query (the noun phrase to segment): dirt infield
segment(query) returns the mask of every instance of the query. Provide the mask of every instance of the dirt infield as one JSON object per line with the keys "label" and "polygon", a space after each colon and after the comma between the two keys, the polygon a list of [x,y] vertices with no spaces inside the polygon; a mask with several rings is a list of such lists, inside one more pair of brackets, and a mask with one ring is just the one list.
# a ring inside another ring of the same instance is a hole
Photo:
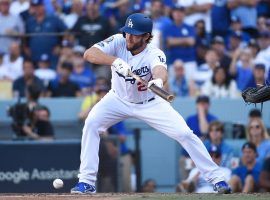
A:
{"label": "dirt infield", "polygon": [[57,200],[112,200],[137,200],[141,199],[146,200],[179,200],[177,199],[184,200],[217,200],[215,199],[222,200],[270,200],[270,193],[250,194],[231,194],[227,195],[209,194],[186,194],[164,193],[146,194],[142,194],[134,193],[134,194],[104,193],[105,194],[86,195],[82,195],[60,194],[0,194],[0,200]]}

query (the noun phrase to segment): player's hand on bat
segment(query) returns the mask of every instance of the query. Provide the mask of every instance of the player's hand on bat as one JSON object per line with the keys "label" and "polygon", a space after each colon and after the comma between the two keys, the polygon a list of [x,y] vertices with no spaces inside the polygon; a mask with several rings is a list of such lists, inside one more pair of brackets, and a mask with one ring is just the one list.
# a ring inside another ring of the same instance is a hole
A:
{"label": "player's hand on bat", "polygon": [[117,58],[112,64],[112,65],[116,70],[116,71],[124,76],[128,76],[129,75],[130,67],[125,61],[119,58]]}
{"label": "player's hand on bat", "polygon": [[154,79],[148,82],[148,88],[152,85],[154,84],[155,85],[160,88],[164,87],[163,86],[163,82],[162,79],[158,78],[156,79]]}

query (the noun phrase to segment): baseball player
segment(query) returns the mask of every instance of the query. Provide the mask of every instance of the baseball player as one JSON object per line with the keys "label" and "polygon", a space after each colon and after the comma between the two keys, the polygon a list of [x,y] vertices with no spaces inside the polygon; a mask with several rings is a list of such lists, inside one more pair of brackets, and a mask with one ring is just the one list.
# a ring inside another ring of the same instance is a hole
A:
{"label": "baseball player", "polygon": [[148,82],[148,87],[154,84],[161,88],[167,81],[167,71],[166,58],[164,54],[160,49],[153,47],[150,43],[153,34],[151,34],[153,25],[152,20],[146,15],[140,13],[136,13],[129,16],[126,21],[125,26],[120,29],[123,34],[116,34],[94,45],[85,52],[84,57],[89,62],[102,65],[107,65],[111,66],[112,74],[112,88],[99,103],[96,104],[90,112],[84,124],[81,146],[81,161],[79,173],[79,182],[75,187],[71,189],[71,193],[96,193],[95,185],[98,169],[99,159],[98,155],[100,139],[99,134],[103,132],[112,125],[127,118],[132,117],[142,120],[154,128],[179,142],[189,154],[199,170],[209,182],[213,184],[216,191],[220,193],[230,193],[230,188],[225,181],[222,171],[219,168],[212,160],[209,154],[201,141],[188,126],[180,114],[176,112],[169,103],[153,93],[153,92],[133,78],[128,76],[130,70]]}

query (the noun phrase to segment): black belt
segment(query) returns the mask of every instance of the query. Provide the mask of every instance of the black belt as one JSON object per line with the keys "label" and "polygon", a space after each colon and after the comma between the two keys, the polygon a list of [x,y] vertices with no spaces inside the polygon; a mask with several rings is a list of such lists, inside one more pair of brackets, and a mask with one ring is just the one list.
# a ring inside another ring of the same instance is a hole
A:
{"label": "black belt", "polygon": [[[153,97],[149,99],[148,98],[147,102],[153,101],[155,98],[156,97]],[[138,102],[134,104],[144,104],[143,100],[142,102]]]}

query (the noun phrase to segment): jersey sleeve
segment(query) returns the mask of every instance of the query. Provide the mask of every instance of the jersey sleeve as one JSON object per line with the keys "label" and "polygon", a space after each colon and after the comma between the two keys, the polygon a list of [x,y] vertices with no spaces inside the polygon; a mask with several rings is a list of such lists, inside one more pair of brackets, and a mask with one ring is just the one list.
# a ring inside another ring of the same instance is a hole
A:
{"label": "jersey sleeve", "polygon": [[150,60],[150,66],[151,70],[156,66],[164,66],[167,70],[166,58],[165,54],[160,50],[156,50],[156,52],[155,50],[149,58]]}
{"label": "jersey sleeve", "polygon": [[107,54],[112,56],[116,56],[118,50],[122,45],[124,41],[122,34],[116,34],[114,35],[113,35],[104,40],[93,45],[93,47],[95,47],[99,49],[103,52]]}

